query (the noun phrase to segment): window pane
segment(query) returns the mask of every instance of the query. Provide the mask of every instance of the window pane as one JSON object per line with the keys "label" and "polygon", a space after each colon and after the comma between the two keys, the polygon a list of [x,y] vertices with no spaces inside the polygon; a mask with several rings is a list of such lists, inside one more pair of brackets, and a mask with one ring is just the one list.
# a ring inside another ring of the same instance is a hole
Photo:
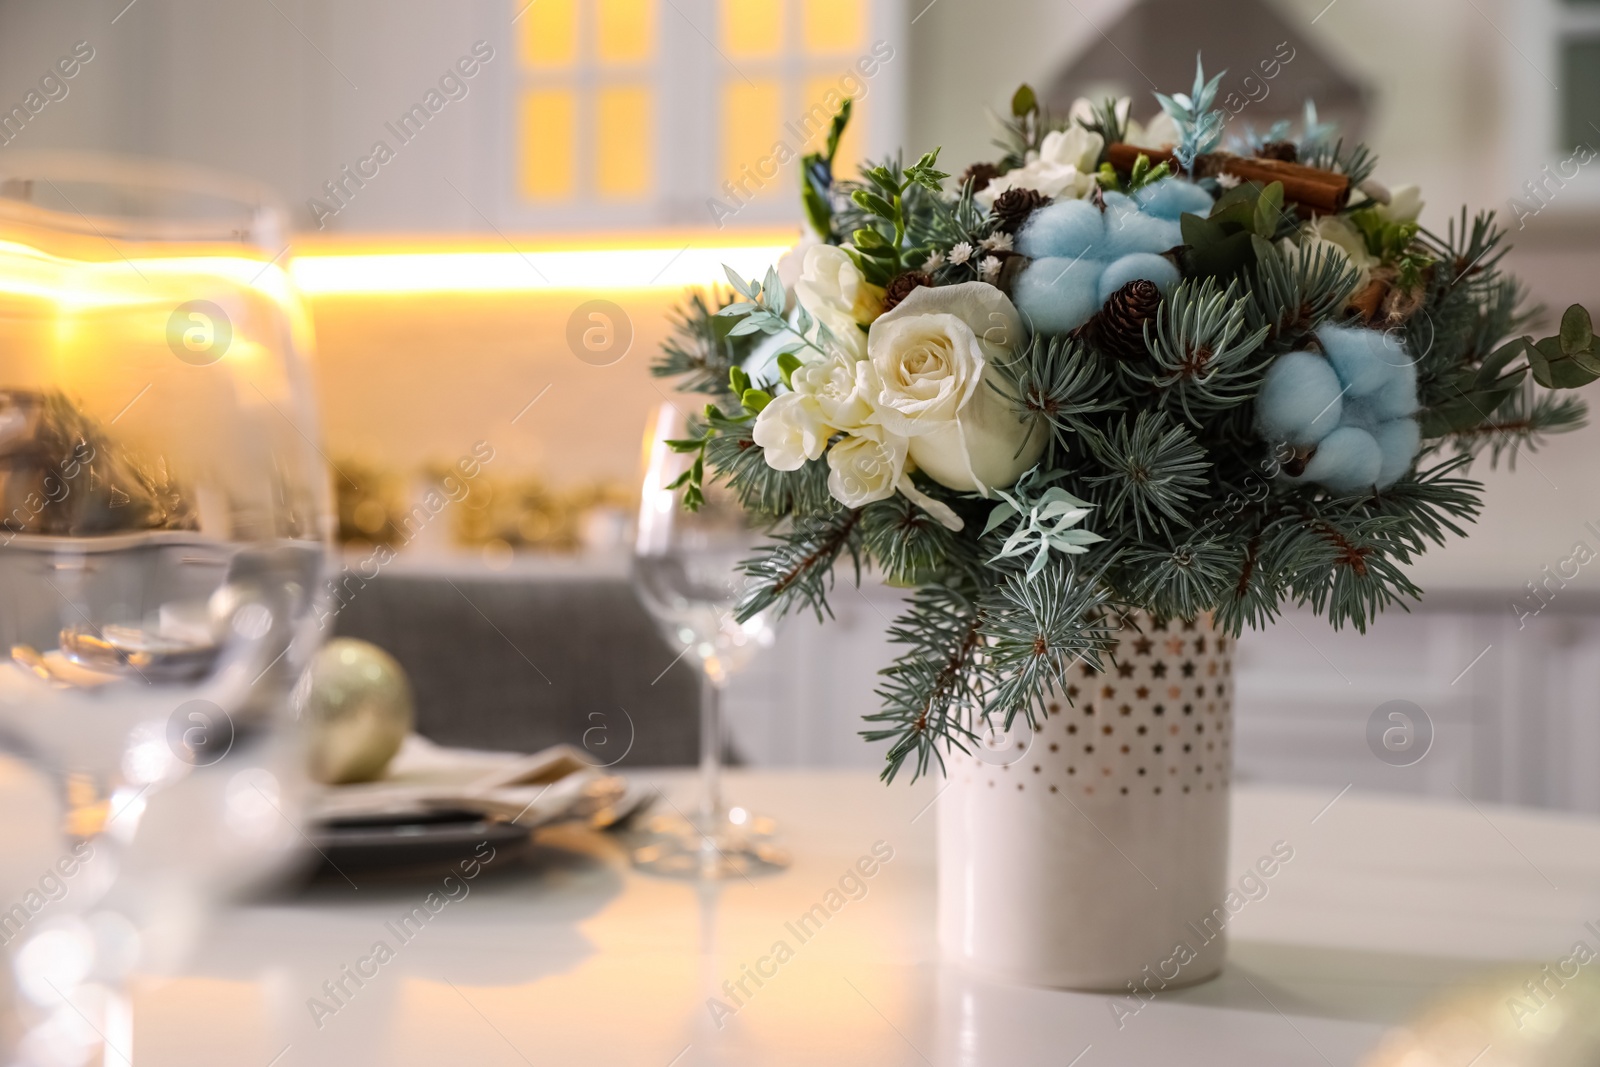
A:
{"label": "window pane", "polygon": [[527,91],[521,102],[521,149],[519,163],[519,186],[525,196],[535,200],[563,200],[571,198],[575,185],[575,99],[572,90]]}
{"label": "window pane", "polygon": [[865,35],[864,0],[804,0],[803,38],[806,51],[815,54],[859,51],[863,46]]}
{"label": "window pane", "polygon": [[601,62],[621,64],[645,62],[654,54],[656,0],[597,0],[597,55]]}
{"label": "window pane", "polygon": [[[807,80],[803,102],[803,117],[798,126],[809,137],[802,151],[823,151],[826,146],[826,135],[833,118],[846,95],[837,76],[821,76]],[[836,177],[855,179],[861,159],[862,129],[866,115],[861,108],[856,108],[841,140],[834,170]]]}
{"label": "window pane", "polygon": [[577,53],[577,0],[533,0],[517,19],[521,60],[525,66],[548,68],[569,66],[575,61]]}
{"label": "window pane", "polygon": [[623,199],[640,199],[647,193],[652,179],[654,134],[651,90],[642,86],[613,86],[601,89],[597,96],[596,119],[596,160],[597,186],[601,196]]}
{"label": "window pane", "polygon": [[733,58],[760,58],[777,56],[781,50],[783,21],[786,7],[784,0],[722,0],[722,33],[725,49]]}
{"label": "window pane", "polygon": [[1567,151],[1582,143],[1600,148],[1600,85],[1600,38],[1570,38],[1563,44],[1563,69],[1561,79],[1563,101],[1562,150]]}
{"label": "window pane", "polygon": [[[741,81],[731,81],[725,84],[722,124],[723,140],[723,174],[745,195],[755,195],[759,190],[774,185],[770,158],[780,135],[782,93],[779,81],[761,78],[752,84]],[[765,160],[769,175],[761,175],[757,173]]]}

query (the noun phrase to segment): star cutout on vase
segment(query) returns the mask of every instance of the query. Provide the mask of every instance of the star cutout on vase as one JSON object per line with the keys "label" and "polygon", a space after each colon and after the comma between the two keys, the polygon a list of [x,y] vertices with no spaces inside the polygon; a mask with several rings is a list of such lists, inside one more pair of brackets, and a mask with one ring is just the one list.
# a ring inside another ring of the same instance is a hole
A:
{"label": "star cutout on vase", "polygon": [[1150,692],[1148,686],[1139,686],[1136,690],[1136,696],[1142,700],[1148,698]]}
{"label": "star cutout on vase", "polygon": [[1148,655],[1152,652],[1153,646],[1153,642],[1148,637],[1142,637],[1134,641],[1133,646],[1136,653],[1140,655]]}
{"label": "star cutout on vase", "polygon": [[1086,662],[1081,665],[1082,676],[1086,678],[1093,678],[1097,672],[1095,668],[1090,664]]}
{"label": "star cutout on vase", "polygon": [[1066,694],[1069,699],[1075,701],[1080,692],[1079,688],[1075,685],[1069,685],[1066,690]]}
{"label": "star cutout on vase", "polygon": [[1195,664],[1191,661],[1186,661],[1180,666],[1184,677],[1193,677],[1195,673]]}
{"label": "star cutout on vase", "polygon": [[1183,655],[1186,643],[1182,638],[1172,638],[1165,642],[1165,646],[1168,652],[1174,656]]}
{"label": "star cutout on vase", "polygon": [[1102,697],[1109,700],[1115,696],[1115,687],[1107,685],[1102,688]]}
{"label": "star cutout on vase", "polygon": [[1206,647],[1206,642],[1204,636],[1198,636],[1194,642],[1195,650],[1197,654],[1204,654]]}
{"label": "star cutout on vase", "polygon": [[1167,667],[1166,663],[1162,661],[1158,661],[1152,665],[1151,670],[1153,678],[1165,678],[1167,673]]}
{"label": "star cutout on vase", "polygon": [[1134,665],[1130,662],[1125,662],[1117,665],[1118,675],[1123,678],[1131,678],[1134,672]]}

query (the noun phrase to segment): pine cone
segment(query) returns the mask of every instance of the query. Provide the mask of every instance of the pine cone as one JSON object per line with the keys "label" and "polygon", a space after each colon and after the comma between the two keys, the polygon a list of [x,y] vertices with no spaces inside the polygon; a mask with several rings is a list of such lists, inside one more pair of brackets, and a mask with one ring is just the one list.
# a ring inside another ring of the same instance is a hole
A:
{"label": "pine cone", "polygon": [[999,222],[999,229],[1015,234],[1021,230],[1033,212],[1051,202],[1051,198],[1035,190],[1029,189],[1017,188],[1005,191],[995,200],[992,210],[993,215]]}
{"label": "pine cone", "polygon": [[933,286],[934,280],[928,273],[918,270],[903,273],[892,279],[886,288],[884,304],[884,311],[888,312],[901,303],[916,288]]}
{"label": "pine cone", "polygon": [[1292,142],[1284,141],[1270,141],[1262,144],[1256,154],[1258,158],[1268,159],[1291,163],[1298,163],[1298,153],[1296,145]]}
{"label": "pine cone", "polygon": [[1141,278],[1128,283],[1114,293],[1095,317],[1093,336],[1099,348],[1107,354],[1123,360],[1139,359],[1146,355],[1143,327],[1146,322],[1154,318],[1161,303],[1161,293],[1153,282]]}
{"label": "pine cone", "polygon": [[986,162],[978,162],[969,166],[961,176],[961,182],[963,186],[971,180],[974,193],[980,191],[987,187],[991,180],[1003,173],[1000,167],[992,163]]}

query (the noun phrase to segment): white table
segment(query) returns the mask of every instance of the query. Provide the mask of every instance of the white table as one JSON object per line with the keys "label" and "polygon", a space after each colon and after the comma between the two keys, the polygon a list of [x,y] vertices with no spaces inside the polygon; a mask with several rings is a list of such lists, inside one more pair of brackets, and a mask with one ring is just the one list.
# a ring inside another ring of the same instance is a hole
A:
{"label": "white table", "polygon": [[[1236,792],[1232,866],[1239,874],[1281,839],[1295,855],[1234,921],[1231,964],[1217,981],[1162,996],[1118,1028],[1108,997],[999,985],[940,965],[933,941],[933,783],[884,787],[862,772],[731,774],[729,795],[780,819],[796,860],[786,873],[707,889],[636,875],[615,842],[571,831],[549,832],[537,869],[494,863],[372,977],[317,1029],[306,1001],[381,940],[399,944],[386,924],[418,905],[433,885],[322,884],[306,895],[230,911],[183,976],[145,983],[135,1000],[134,1062],[169,1067],[570,1064],[660,1067],[706,1064],[1053,1065],[1163,1064],[1288,1067],[1355,1064],[1382,1036],[1452,982],[1560,958],[1600,913],[1600,821],[1545,813],[1344,793],[1242,788]],[[879,840],[895,853],[866,886],[803,945],[786,925],[808,910]],[[719,1029],[706,1003],[724,983],[759,963],[771,975]],[[678,771],[656,777],[668,794],[686,802],[689,781]],[[781,939],[795,951],[782,965],[761,961]]]}

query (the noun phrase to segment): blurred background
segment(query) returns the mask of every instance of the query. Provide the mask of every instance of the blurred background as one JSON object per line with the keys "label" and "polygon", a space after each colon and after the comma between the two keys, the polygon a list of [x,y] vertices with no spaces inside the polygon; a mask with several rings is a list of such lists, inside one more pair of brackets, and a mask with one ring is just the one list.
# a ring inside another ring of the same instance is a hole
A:
{"label": "blurred background", "polygon": [[[845,158],[942,147],[946,171],[991,157],[992,115],[1025,80],[1057,111],[1079,96],[1132,95],[1136,118],[1155,112],[1151,90],[1189,84],[1196,50],[1247,103],[1230,133],[1300,114],[1306,99],[1380,155],[1379,180],[1422,186],[1425,226],[1442,232],[1463,205],[1498,210],[1516,245],[1508,261],[1540,305],[1600,302],[1600,86],[1600,4],[1590,0],[718,0],[134,0],[0,1],[0,160],[13,153],[92,150],[176,159],[265,181],[293,210],[282,256],[311,308],[324,453],[337,494],[345,570],[335,577],[336,630],[389,648],[413,677],[421,732],[442,743],[533,750],[605,724],[636,765],[691,761],[696,677],[656,635],[626,582],[626,526],[637,492],[641,431],[669,387],[647,370],[686,286],[717,281],[722,261],[760,273],[799,237],[796,165],[845,95],[857,100]],[[1575,547],[1600,552],[1600,431],[1589,427],[1522,461],[1518,475],[1478,470],[1493,486],[1481,527],[1416,568],[1429,596],[1408,615],[1392,613],[1366,641],[1295,614],[1240,644],[1238,776],[1600,811],[1600,584]],[[876,766],[881,754],[857,739],[899,595],[868,580],[859,593],[838,591],[836,625],[789,619],[773,652],[733,682],[734,759],[757,765]],[[1433,730],[1428,755],[1406,768],[1375,760],[1365,741],[1368,717],[1392,699],[1415,703]],[[1292,56],[1268,84],[1245,76],[1286,44]]]}

